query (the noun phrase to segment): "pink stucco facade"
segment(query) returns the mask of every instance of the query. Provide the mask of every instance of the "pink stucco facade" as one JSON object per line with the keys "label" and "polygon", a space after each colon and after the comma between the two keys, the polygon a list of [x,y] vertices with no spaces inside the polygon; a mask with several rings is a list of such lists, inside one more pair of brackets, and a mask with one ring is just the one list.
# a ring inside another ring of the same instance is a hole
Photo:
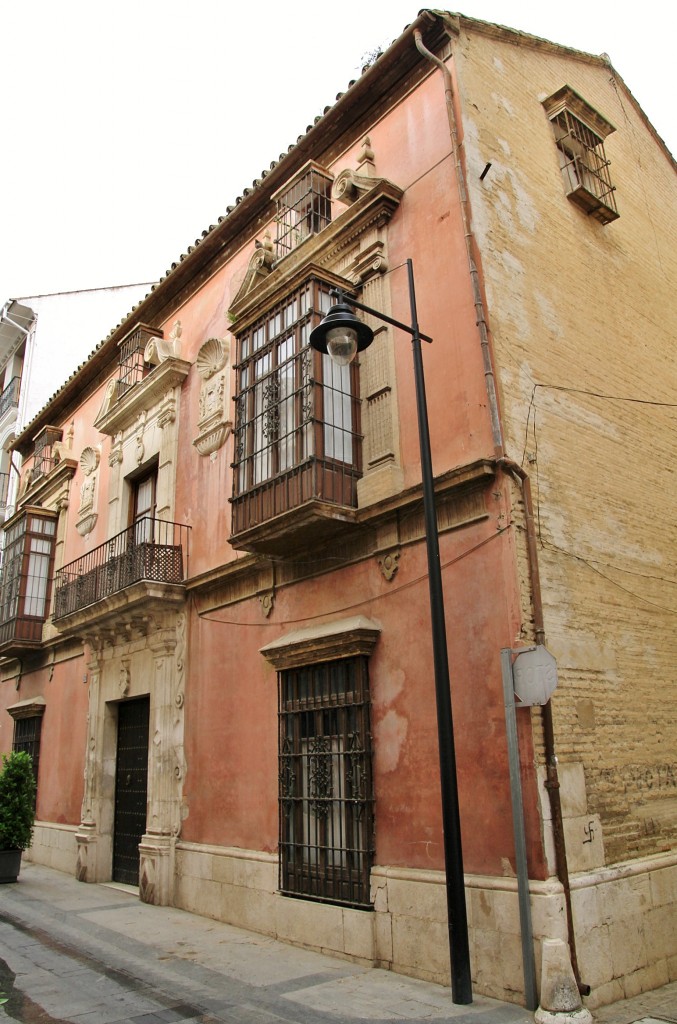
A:
{"label": "pink stucco facade", "polygon": [[[64,386],[16,444],[25,461],[17,522],[46,515],[54,525],[50,615],[38,639],[12,635],[1,648],[0,747],[10,750],[18,723],[33,715],[42,721],[35,858],[73,872],[84,882],[106,881],[131,869],[143,900],[174,905],[363,961],[442,981],[448,976],[440,776],[415,385],[408,334],[371,322],[377,336],[331,413],[327,363],[302,344],[286,372],[272,317],[310,278],[345,291],[403,324],[411,322],[405,261],[413,261],[420,329],[434,341],[422,344],[436,492],[473,979],[481,992],[523,1001],[516,859],[501,653],[545,641],[534,509],[513,423],[529,404],[508,388],[510,331],[503,332],[500,360],[491,334],[492,310],[503,308],[486,229],[490,214],[476,182],[477,125],[468,118],[475,46],[496,46],[493,73],[519,43],[507,31],[425,13],[168,273]],[[517,710],[518,749],[535,954],[544,938],[561,938],[576,957],[565,840],[586,813],[582,766],[572,764],[559,801],[552,710],[536,707]],[[275,245],[292,181],[317,167],[331,188],[331,217],[310,205],[295,208],[297,239],[288,253]],[[133,813],[133,789],[144,819],[130,855],[120,844],[122,815]],[[535,83],[533,135],[554,146]],[[130,747],[134,727],[144,734],[142,764],[120,769]],[[551,46],[558,81],[575,74],[570,52]],[[49,462],[36,473],[41,431],[50,426]],[[330,491],[351,469],[356,479],[349,501]],[[599,867],[576,853],[571,873]],[[543,164],[559,184],[557,161],[548,151]],[[306,469],[317,490],[298,498]],[[304,313],[311,327],[325,310]],[[351,435],[337,456],[340,429]],[[509,950],[496,968],[496,946]],[[354,896],[360,870],[367,887]]]}

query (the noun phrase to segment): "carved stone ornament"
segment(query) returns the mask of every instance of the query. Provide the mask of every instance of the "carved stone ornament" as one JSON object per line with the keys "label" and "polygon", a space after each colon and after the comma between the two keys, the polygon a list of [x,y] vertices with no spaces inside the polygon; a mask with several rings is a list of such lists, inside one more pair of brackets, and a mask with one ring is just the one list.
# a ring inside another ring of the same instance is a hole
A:
{"label": "carved stone ornament", "polygon": [[192,442],[201,456],[213,455],[225,442],[232,428],[232,421],[227,418],[230,398],[230,374],[229,370],[230,344],[228,340],[210,337],[202,346],[196,358],[196,367],[203,381],[199,394],[198,437]]}
{"label": "carved stone ornament", "polygon": [[181,322],[177,320],[174,325],[167,340],[161,337],[152,337],[148,342],[144,350],[144,361],[152,366],[156,366],[167,359],[172,357],[177,358],[180,356],[180,340],[182,332]]}
{"label": "carved stone ornament", "polygon": [[360,166],[362,174],[368,174],[375,177],[375,155],[371,145],[371,139],[367,135],[363,140],[361,150],[357,161]]}
{"label": "carved stone ornament", "polygon": [[230,343],[228,339],[210,338],[202,345],[197,355],[196,362],[197,371],[204,380],[210,379],[226,365],[230,352]]}
{"label": "carved stone ornament", "polygon": [[96,500],[97,471],[100,461],[100,449],[88,446],[83,449],[80,458],[80,467],[84,475],[80,490],[80,502],[76,524],[76,529],[81,536],[87,536],[92,530],[97,522],[98,516],[95,510]]}
{"label": "carved stone ornament", "polygon": [[106,414],[110,412],[114,405],[117,399],[117,377],[112,379],[108,382],[102,403],[96,418],[96,422],[103,418]]}
{"label": "carved stone ornament", "polygon": [[80,465],[83,472],[87,477],[91,476],[99,466],[100,458],[100,449],[89,446],[83,449],[80,458]]}
{"label": "carved stone ornament", "polygon": [[332,188],[332,198],[348,205],[352,204],[362,196],[373,189],[379,180],[371,176],[360,174],[349,168],[341,172],[334,181]]}
{"label": "carved stone ornament", "polygon": [[120,664],[118,684],[118,691],[120,696],[123,697],[127,695],[130,688],[131,678],[130,663],[128,659],[123,659]]}
{"label": "carved stone ornament", "polygon": [[378,556],[378,563],[382,574],[387,581],[392,581],[399,568],[400,549],[394,549]]}
{"label": "carved stone ornament", "polygon": [[74,424],[72,421],[63,440],[55,441],[52,445],[52,455],[56,463],[68,457],[68,453],[72,450],[74,434]]}
{"label": "carved stone ornament", "polygon": [[275,249],[270,235],[267,231],[262,242],[258,240],[255,243],[255,249],[250,259],[249,265],[242,284],[233,300],[233,305],[240,301],[254,289],[261,280],[266,278],[271,272],[275,258]]}

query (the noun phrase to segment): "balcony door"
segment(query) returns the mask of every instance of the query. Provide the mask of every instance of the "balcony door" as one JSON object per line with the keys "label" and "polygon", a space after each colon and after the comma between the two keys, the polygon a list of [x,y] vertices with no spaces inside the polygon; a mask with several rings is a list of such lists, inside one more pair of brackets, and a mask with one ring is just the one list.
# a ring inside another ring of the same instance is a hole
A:
{"label": "balcony door", "polygon": [[150,471],[132,481],[131,524],[133,528],[133,542],[137,544],[153,542],[153,527],[156,511],[157,467],[155,466]]}

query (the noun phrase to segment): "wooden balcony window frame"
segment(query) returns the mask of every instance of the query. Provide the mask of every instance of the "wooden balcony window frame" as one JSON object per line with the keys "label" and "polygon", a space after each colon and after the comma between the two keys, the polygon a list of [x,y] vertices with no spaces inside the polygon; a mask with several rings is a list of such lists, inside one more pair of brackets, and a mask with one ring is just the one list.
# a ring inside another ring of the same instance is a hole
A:
{"label": "wooden balcony window frame", "polygon": [[311,350],[308,341],[310,331],[331,306],[330,284],[312,275],[238,335],[234,476],[233,481],[233,535],[316,498],[338,505],[357,506],[356,485],[361,473],[361,447],[358,368],[355,363],[343,368],[336,367],[329,358]]}
{"label": "wooden balcony window frame", "polygon": [[605,153],[604,140],[615,130],[614,126],[569,86],[564,86],[543,102],[554,133],[560,167],[568,199],[581,210],[602,224],[611,223],[619,217],[615,196],[615,188],[609,171],[610,163]]}
{"label": "wooden balcony window frame", "polygon": [[[5,525],[5,543],[0,586],[0,646],[12,640],[34,643],[41,641],[42,627],[48,616],[50,607],[57,523],[55,513],[51,514],[45,510],[29,507],[22,510]],[[39,558],[37,572],[31,572],[31,558]],[[35,544],[36,540],[48,545],[48,550],[41,550]],[[27,610],[27,603],[33,603],[33,612]],[[31,581],[37,581],[39,586],[36,592]],[[42,523],[44,528],[38,530],[37,523]]]}

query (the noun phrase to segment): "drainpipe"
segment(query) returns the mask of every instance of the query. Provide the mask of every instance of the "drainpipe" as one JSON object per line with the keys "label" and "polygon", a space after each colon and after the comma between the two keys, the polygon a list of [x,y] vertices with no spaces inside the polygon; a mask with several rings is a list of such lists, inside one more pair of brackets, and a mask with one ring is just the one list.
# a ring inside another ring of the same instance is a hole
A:
{"label": "drainpipe", "polygon": [[[470,227],[469,204],[459,144],[453,101],[453,85],[451,73],[445,63],[424,46],[420,30],[414,29],[414,38],[418,52],[440,70],[444,81],[446,107],[452,149],[455,165],[464,235],[482,354],[494,443],[500,465],[519,480],[524,503],[530,585],[534,612],[535,643],[545,645],[544,622],[530,480],[525,471],[511,459],[505,458],[493,367],[490,353],[486,315],[474,253],[474,239]],[[563,888],[566,912],[568,937],[572,966],[579,991],[582,995],[590,995],[590,986],[581,981],[577,957],[572,911],[570,884],[564,834],[551,701],[542,707],[542,723],[547,775],[546,786],[549,796],[553,828],[557,876]]]}

